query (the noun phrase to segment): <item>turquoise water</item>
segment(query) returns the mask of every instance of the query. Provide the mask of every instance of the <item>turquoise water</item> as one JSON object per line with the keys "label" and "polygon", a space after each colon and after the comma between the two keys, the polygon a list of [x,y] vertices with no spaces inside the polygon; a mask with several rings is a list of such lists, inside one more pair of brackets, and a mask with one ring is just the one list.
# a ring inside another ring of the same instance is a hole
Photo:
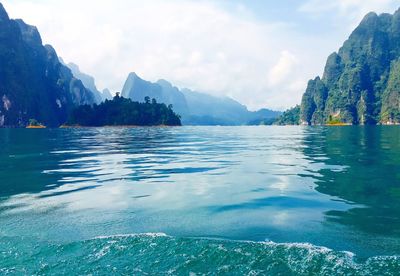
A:
{"label": "turquoise water", "polygon": [[398,275],[400,270],[400,127],[182,127],[178,128],[127,128],[30,130],[22,129],[0,129],[0,257],[0,274],[88,274],[101,275],[116,274],[139,275],[154,274],[287,275],[333,274],[362,275]]}

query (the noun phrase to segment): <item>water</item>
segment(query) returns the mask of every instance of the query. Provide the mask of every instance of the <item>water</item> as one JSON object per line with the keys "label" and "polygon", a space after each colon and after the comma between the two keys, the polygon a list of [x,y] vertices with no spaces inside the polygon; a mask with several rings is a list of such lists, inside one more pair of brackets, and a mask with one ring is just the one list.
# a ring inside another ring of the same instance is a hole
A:
{"label": "water", "polygon": [[208,127],[146,128],[41,129],[37,130],[13,129],[0,129],[0,257],[0,274],[117,274],[140,275],[153,274],[290,275],[331,274],[364,275],[397,275],[400,271],[400,127]]}

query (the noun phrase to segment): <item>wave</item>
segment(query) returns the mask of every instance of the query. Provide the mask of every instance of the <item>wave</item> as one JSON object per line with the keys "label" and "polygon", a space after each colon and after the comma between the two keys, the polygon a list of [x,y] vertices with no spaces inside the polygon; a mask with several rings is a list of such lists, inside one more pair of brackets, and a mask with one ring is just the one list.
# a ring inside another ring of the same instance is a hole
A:
{"label": "wave", "polygon": [[341,252],[306,243],[276,243],[271,241],[261,242],[237,241],[200,238],[182,238],[172,237],[162,233],[133,234],[97,237],[89,240],[56,245],[48,243],[40,243],[21,238],[0,238],[0,255],[3,259],[0,263],[0,274],[95,274],[162,275],[166,274],[175,275],[282,275],[396,275],[400,270],[400,256],[383,256],[370,258],[363,262],[357,262],[354,254],[350,252]]}
{"label": "wave", "polygon": [[144,233],[126,234],[122,234],[103,236],[98,236],[90,240],[103,239],[117,238],[136,237],[171,237],[166,234],[161,232],[154,233],[148,232],[150,233]]}

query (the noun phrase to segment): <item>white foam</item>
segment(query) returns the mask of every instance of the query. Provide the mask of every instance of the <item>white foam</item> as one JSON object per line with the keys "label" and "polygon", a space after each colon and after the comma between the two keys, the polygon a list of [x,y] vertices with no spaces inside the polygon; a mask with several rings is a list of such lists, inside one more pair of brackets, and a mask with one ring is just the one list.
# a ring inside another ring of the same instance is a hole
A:
{"label": "white foam", "polygon": [[160,237],[169,237],[167,234],[163,233],[159,232],[161,233],[142,233],[126,234],[122,234],[103,236],[98,236],[92,239],[92,240],[99,239],[106,239],[115,238],[134,237],[153,237],[151,238]]}

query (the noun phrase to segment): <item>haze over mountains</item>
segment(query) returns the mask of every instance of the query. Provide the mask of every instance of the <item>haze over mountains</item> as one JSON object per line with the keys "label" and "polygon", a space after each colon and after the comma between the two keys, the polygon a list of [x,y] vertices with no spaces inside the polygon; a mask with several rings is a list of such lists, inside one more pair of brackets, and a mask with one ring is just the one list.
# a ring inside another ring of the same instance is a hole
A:
{"label": "haze over mountains", "polygon": [[[100,92],[95,83],[95,79],[89,75],[82,72],[77,65],[73,63],[65,64],[50,45],[43,45],[40,35],[36,27],[28,25],[21,20],[11,20],[0,2],[0,65],[0,96],[2,103],[0,107],[0,126],[7,126],[22,127],[27,125],[31,118],[47,126],[58,126],[66,122],[68,115],[75,106],[98,104],[107,99],[113,98],[111,92],[107,89]],[[262,123],[278,116],[280,113],[267,110],[262,110],[258,112],[251,112],[244,106],[229,98],[219,98],[185,89],[179,90],[167,81],[163,80],[153,83],[143,80],[134,73],[130,73],[122,91],[122,96],[142,103],[145,97],[155,98],[159,103],[171,104],[176,112],[181,115],[184,124],[209,125],[243,125],[251,122]]]}
{"label": "haze over mountains", "polygon": [[179,89],[165,80],[160,80],[154,83],[141,79],[136,73],[130,73],[126,81],[122,90],[122,96],[136,101],[143,102],[145,97],[148,96],[168,105],[171,104],[176,112],[182,116],[182,123],[188,125],[238,125],[266,123],[270,120],[277,117],[282,113],[265,109],[255,112],[248,111],[245,106],[230,98],[226,97],[217,97],[206,94],[193,91],[186,89]]}
{"label": "haze over mountains", "polygon": [[[71,62],[65,65],[71,70],[71,71],[76,78],[81,80],[85,87],[91,91],[94,95],[96,100],[96,103],[101,103],[101,102],[106,100],[106,99],[110,100],[113,97],[108,89],[104,89],[102,93],[99,91],[96,86],[94,77],[91,76],[85,73],[81,72],[79,66]],[[61,57],[60,60],[62,61]]]}
{"label": "haze over mountains", "polygon": [[[393,14],[384,14],[368,13],[337,53],[329,56],[322,78],[318,77],[310,81],[302,99],[301,105],[288,111],[278,120],[278,124],[298,124],[313,125],[336,124],[400,124],[400,9]],[[47,126],[56,127],[66,122],[71,111],[78,106],[98,104],[114,96],[107,88],[100,92],[93,77],[81,71],[75,63],[64,64],[51,45],[43,45],[40,35],[36,27],[26,24],[22,19],[11,20],[0,2],[0,126],[25,127],[32,118]],[[243,105],[228,97],[217,97],[191,90],[178,88],[166,80],[151,82],[140,78],[137,74],[132,72],[128,76],[122,89],[122,96],[138,102],[145,102],[145,97],[154,98],[157,102],[172,106],[174,111],[181,116],[182,123],[186,125],[228,125],[269,124],[282,113],[264,109],[254,112],[250,111]]]}
{"label": "haze over mountains", "polygon": [[[125,97],[137,102],[144,102],[146,97],[154,98],[157,102],[172,106],[175,112],[181,116],[183,125],[247,125],[252,124],[257,125],[270,123],[281,114],[281,112],[264,109],[254,112],[248,110],[245,106],[230,98],[226,97],[218,97],[207,94],[194,91],[185,88],[181,90],[166,80],[161,79],[154,83],[140,78],[136,73],[132,72],[128,76],[122,89],[121,96]],[[112,98],[111,94],[107,88],[102,93],[97,89],[94,78],[80,71],[79,67],[73,63],[66,64],[71,70],[74,76],[82,81],[83,84],[94,94],[97,103]]]}

